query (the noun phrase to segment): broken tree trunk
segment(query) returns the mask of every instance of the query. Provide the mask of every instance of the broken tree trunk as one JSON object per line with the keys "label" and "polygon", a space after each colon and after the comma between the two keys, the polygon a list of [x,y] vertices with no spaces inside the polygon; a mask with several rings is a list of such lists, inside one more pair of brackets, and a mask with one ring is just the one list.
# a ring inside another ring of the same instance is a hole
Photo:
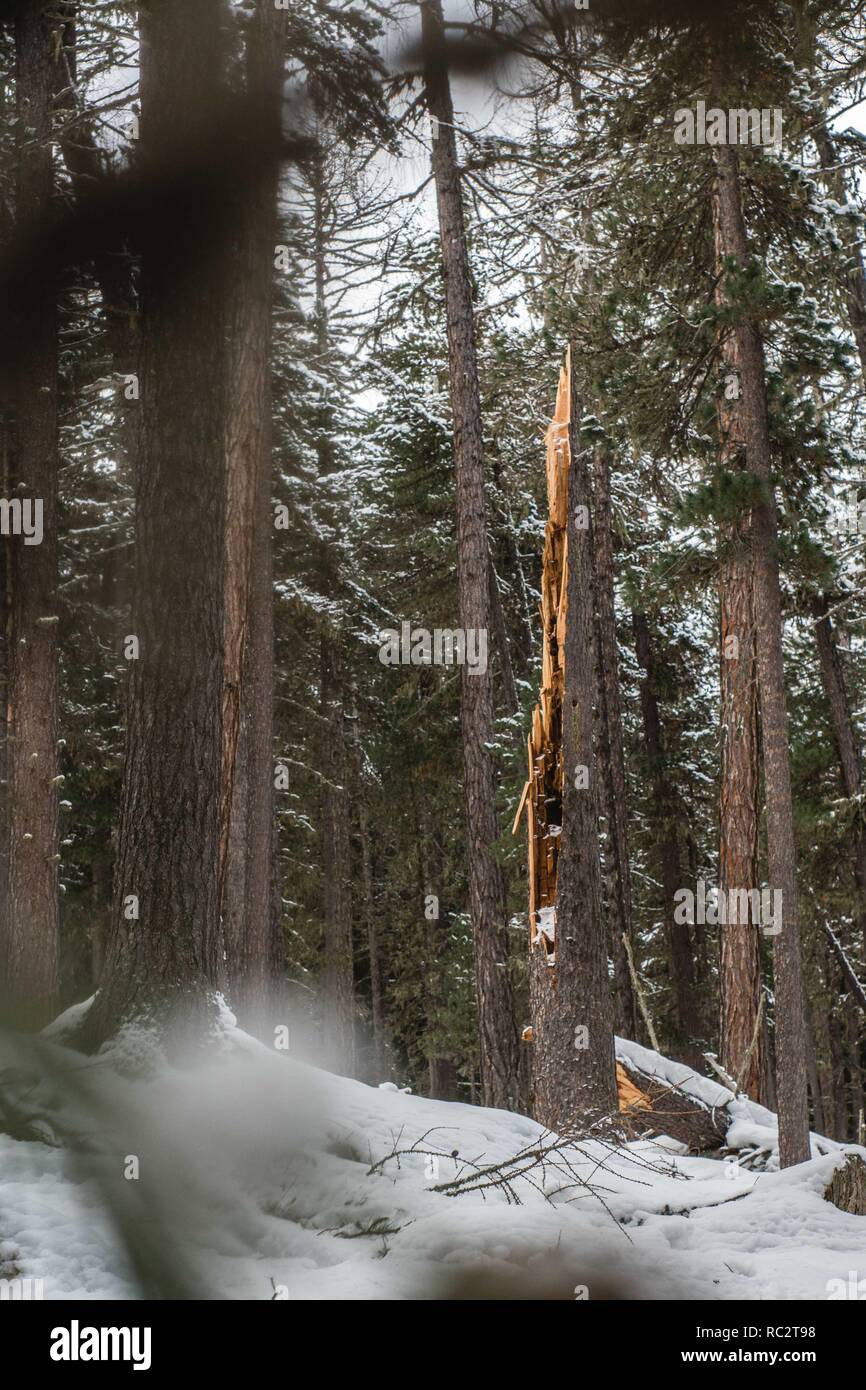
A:
{"label": "broken tree trunk", "polygon": [[602,921],[596,772],[593,745],[594,691],[594,568],[588,469],[576,443],[580,415],[570,351],[560,378],[556,408],[547,438],[547,479],[550,513],[546,535],[542,579],[543,664],[540,701],[534,712],[529,740],[529,777],[520,806],[527,806],[529,844],[531,984],[535,1044],[533,1052],[533,1107],[537,1120],[560,1133],[586,1130],[616,1110],[612,1009],[607,976],[607,949]]}
{"label": "broken tree trunk", "polygon": [[611,463],[607,446],[598,444],[593,451],[596,589],[597,673],[600,713],[597,741],[600,778],[601,807],[605,822],[605,882],[615,983],[614,1000],[617,1031],[629,1038],[637,1038],[637,1003],[631,980],[628,949],[632,941],[632,902],[627,827],[628,810],[621,709],[619,659],[616,631],[614,541],[611,490]]}
{"label": "broken tree trunk", "polygon": [[515,833],[524,807],[527,815],[528,838],[530,945],[538,950],[540,962],[547,968],[554,964],[553,919],[563,798],[562,725],[567,578],[566,536],[569,458],[568,433],[569,399],[568,377],[565,368],[561,370],[555,413],[547,434],[547,486],[549,513],[544,546],[541,591],[541,614],[543,635],[541,691],[528,738],[528,777],[514,827]]}

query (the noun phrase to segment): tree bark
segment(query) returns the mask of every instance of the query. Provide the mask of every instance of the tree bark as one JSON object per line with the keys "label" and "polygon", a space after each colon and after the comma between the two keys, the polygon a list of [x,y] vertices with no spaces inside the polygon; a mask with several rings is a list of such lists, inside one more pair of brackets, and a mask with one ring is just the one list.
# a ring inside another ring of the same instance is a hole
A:
{"label": "tree bark", "polygon": [[836,1169],[830,1182],[823,1192],[824,1199],[832,1203],[841,1210],[852,1215],[866,1216],[866,1165],[860,1155],[850,1153]]}
{"label": "tree bark", "polygon": [[[9,810],[8,751],[9,665],[11,632],[9,606],[10,538],[0,536],[0,968],[5,982],[7,930],[8,926]],[[9,498],[13,424],[10,411],[3,400],[0,404],[0,493]],[[4,983],[0,994],[6,992]]]}
{"label": "tree bark", "polygon": [[605,863],[611,949],[615,970],[615,1006],[617,1031],[627,1038],[637,1037],[637,1011],[624,937],[632,943],[632,902],[627,830],[628,804],[623,744],[618,643],[616,633],[614,555],[609,456],[605,448],[598,445],[593,451],[596,589],[599,683],[599,787],[607,829]]}
{"label": "tree bark", "polygon": [[567,509],[567,601],[562,719],[562,770],[563,802],[561,843],[557,862],[555,922],[555,997],[534,1025],[534,1103],[536,1120],[558,1133],[580,1135],[617,1111],[612,1002],[608,977],[607,936],[602,912],[598,828],[598,776],[593,743],[596,676],[594,666],[595,586],[592,524],[581,524],[592,515],[589,471],[580,440],[581,411],[575,372],[576,347],[572,344],[569,353],[569,463]]}
{"label": "tree bark", "polygon": [[[805,1046],[801,959],[797,899],[796,862],[782,640],[782,619],[776,507],[772,484],[764,351],[758,323],[744,315],[730,331],[742,395],[731,420],[731,439],[743,450],[746,468],[758,482],[763,496],[754,509],[750,530],[754,583],[754,610],[762,744],[767,810],[767,830],[770,888],[782,893],[783,926],[774,940],[774,975],[776,1006],[777,1111],[779,1118],[780,1162],[783,1167],[809,1159],[807,1090],[803,1061]],[[738,157],[735,147],[722,145],[713,148],[716,171],[713,200],[718,262],[746,266],[749,258],[743,210]],[[729,301],[728,286],[723,284],[724,303]]]}
{"label": "tree bark", "polygon": [[[224,178],[178,182],[173,218],[146,229],[142,258],[142,433],[137,495],[133,625],[141,656],[132,662],[112,923],[103,985],[88,1018],[87,1037],[92,1044],[104,1040],[130,1019],[144,1016],[162,1026],[206,1020],[215,1009],[213,994],[220,977],[219,858],[226,475],[226,348],[231,221]],[[152,0],[142,32],[140,159],[153,177],[175,166],[182,148],[208,150],[224,109],[224,6],[216,0]]]}
{"label": "tree bark", "polygon": [[[434,125],[432,165],[436,189],[446,306],[456,482],[458,591],[458,622],[463,630],[490,631],[489,555],[486,516],[482,430],[471,283],[450,86],[443,50],[443,26],[440,0],[422,0],[421,13],[425,49],[424,74],[425,100]],[[518,1049],[507,960],[506,913],[503,876],[494,851],[498,833],[491,748],[494,727],[491,671],[471,673],[465,664],[461,671],[461,723],[470,898],[475,957],[475,976],[482,1083],[485,1105],[509,1108],[517,1104],[519,1084]]]}
{"label": "tree bark", "polygon": [[[250,609],[245,652],[241,716],[246,728],[244,755],[247,786],[246,803],[244,937],[236,984],[241,1007],[262,1018],[276,1001],[275,988],[284,967],[280,881],[277,859],[277,831],[274,789],[274,704],[275,682],[273,566],[273,523],[271,454],[269,445],[265,452],[265,466],[259,473],[254,525],[256,537],[250,575]],[[270,387],[265,418],[270,426]]]}
{"label": "tree bark", "polygon": [[[721,742],[719,887],[728,903],[732,891],[758,887],[758,743],[757,688],[752,579],[748,555],[740,549],[725,562],[720,576],[721,640],[720,686],[721,696]],[[763,1101],[764,1031],[762,1024],[755,1042],[755,1031],[760,1003],[762,980],[759,923],[728,922],[720,925],[720,1054],[722,1065],[752,1099]],[[728,645],[736,640],[736,655]],[[742,546],[742,536],[732,543]]]}
{"label": "tree bark", "polygon": [[[21,1023],[38,1028],[49,1020],[57,999],[59,946],[58,865],[58,694],[57,613],[58,366],[57,284],[54,275],[44,275],[29,288],[26,321],[14,326],[19,352],[14,383],[15,428],[10,497],[42,505],[42,536],[40,543],[26,544],[25,534],[9,535],[9,656],[7,720],[8,850],[5,985],[13,1014]],[[53,215],[55,181],[52,151],[52,112],[57,66],[51,6],[31,4],[19,15],[15,26],[18,176],[17,215],[20,228],[42,236]]]}
{"label": "tree bark", "polygon": [[[750,535],[753,518],[750,510],[723,526],[720,539],[723,557],[719,577],[720,617],[720,749],[719,889],[729,903],[731,893],[758,887],[759,772],[757,671],[755,641],[754,587]],[[761,999],[761,955],[758,923],[728,921],[720,925],[719,1008],[720,1053],[722,1065],[752,1099],[763,1100],[764,1052],[764,1025],[754,1037]],[[722,335],[720,346],[724,391],[719,397],[719,463],[732,470],[744,469],[739,401],[741,366],[738,334]],[[725,307],[724,249],[719,198],[714,196],[716,305]]]}
{"label": "tree bark", "polygon": [[222,713],[223,721],[220,872],[228,975],[232,1000],[242,1017],[263,1015],[271,1002],[272,965],[279,914],[275,899],[273,861],[275,851],[273,725],[274,686],[271,349],[273,300],[273,261],[277,230],[285,13],[265,6],[249,18],[245,60],[249,141],[258,176],[244,189],[238,219],[232,305],[230,382],[226,445],[227,474],[226,579]]}

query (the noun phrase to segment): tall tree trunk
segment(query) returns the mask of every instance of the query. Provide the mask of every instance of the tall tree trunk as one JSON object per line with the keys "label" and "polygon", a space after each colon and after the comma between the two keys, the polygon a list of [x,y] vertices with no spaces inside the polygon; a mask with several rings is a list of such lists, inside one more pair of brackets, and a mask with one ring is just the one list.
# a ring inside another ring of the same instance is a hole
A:
{"label": "tall tree trunk", "polygon": [[[100,296],[100,312],[109,366],[116,378],[117,445],[115,449],[115,473],[119,496],[119,541],[104,558],[102,574],[105,614],[97,620],[96,639],[119,654],[124,638],[130,633],[133,550],[132,537],[134,492],[141,406],[132,387],[140,373],[138,289],[130,241],[118,239],[117,227],[93,226],[88,255]],[[76,201],[85,204],[110,177],[112,156],[98,144],[94,114],[82,105],[78,84],[78,0],[67,0],[56,9],[58,27],[55,32],[59,58],[55,68],[56,138]],[[98,871],[96,858],[92,862],[92,968],[102,970],[104,923],[110,915],[111,873]],[[114,859],[115,837],[106,829],[98,858],[105,863]],[[125,722],[125,687],[121,693],[120,722]],[[93,983],[98,986],[99,973],[92,973]]]}
{"label": "tall tree trunk", "polygon": [[226,583],[222,712],[223,722],[220,868],[227,971],[232,999],[243,1015],[268,1010],[278,914],[274,896],[273,860],[275,849],[273,727],[274,686],[272,548],[272,418],[271,363],[274,247],[276,243],[285,13],[264,6],[248,20],[245,63],[247,95],[246,135],[258,175],[243,191],[238,217],[231,329],[230,383],[226,443],[227,492]]}
{"label": "tall tree trunk", "polygon": [[567,504],[567,586],[562,713],[562,773],[563,801],[561,843],[557,862],[555,922],[555,996],[543,1014],[534,1037],[534,1105],[537,1120],[557,1133],[580,1134],[617,1110],[612,1003],[608,978],[607,936],[602,911],[598,827],[598,777],[593,740],[596,681],[593,658],[595,615],[593,533],[591,524],[581,525],[591,517],[591,495],[586,455],[580,444],[581,404],[577,396],[575,344],[569,350],[569,394],[568,433],[570,457]]}
{"label": "tall tree trunk", "polygon": [[[719,888],[727,904],[732,892],[749,891],[758,887],[759,773],[757,669],[755,643],[754,587],[751,559],[750,532],[753,518],[750,510],[723,527],[721,536],[722,560],[719,577],[720,617],[720,742]],[[764,1026],[758,1024],[762,979],[759,923],[726,921],[720,925],[719,1008],[720,1055],[723,1066],[753,1100],[763,1100]],[[720,345],[724,388],[718,406],[720,464],[733,471],[744,469],[740,423],[740,366],[738,338],[733,334],[723,335]],[[721,309],[725,305],[724,254],[718,200],[714,201],[716,302]]]}
{"label": "tall tree trunk", "polygon": [[[776,1006],[777,1097],[781,1166],[788,1166],[809,1158],[807,1090],[803,1062],[805,1042],[796,874],[796,862],[782,640],[782,619],[776,505],[772,485],[764,351],[758,323],[744,315],[730,331],[729,353],[739,375],[740,399],[730,421],[731,441],[744,451],[746,468],[759,483],[763,496],[754,509],[750,530],[754,583],[754,613],[763,760],[767,807],[767,830],[770,888],[782,893],[783,926],[774,939],[774,975]],[[722,145],[712,149],[717,172],[712,196],[718,263],[725,264],[731,259],[742,268],[749,262],[738,157],[735,147]],[[729,301],[728,283],[722,282],[723,303]]]}
{"label": "tall tree trunk", "polygon": [[174,215],[146,227],[142,258],[142,437],[137,492],[133,625],[141,655],[132,665],[112,923],[103,984],[88,1020],[88,1039],[98,1043],[130,1018],[143,1015],[171,1023],[181,1015],[207,1018],[220,972],[219,831],[224,594],[227,287],[230,273],[227,179],[213,177],[214,136],[224,115],[224,7],[218,0],[153,0],[146,10],[142,39],[140,159],[154,177],[200,156],[202,178],[187,173],[176,187]]}
{"label": "tall tree trunk", "polygon": [[617,1029],[626,1038],[637,1038],[637,1012],[625,940],[632,944],[632,901],[627,829],[628,806],[623,745],[618,644],[616,634],[614,555],[609,455],[602,445],[593,450],[596,591],[599,681],[599,787],[607,830],[605,870],[612,953],[615,969],[615,1008]]}
{"label": "tall tree trunk", "polygon": [[[829,602],[826,595],[815,601],[813,609],[822,683],[829,708],[837,750],[844,794],[849,801],[857,801],[862,790],[862,760],[848,700],[843,669],[829,614]],[[866,828],[862,808],[858,806],[855,811],[853,831],[854,867],[857,896],[856,918],[860,945],[866,959]]]}
{"label": "tall tree trunk", "polygon": [[[422,0],[421,13],[425,50],[424,77],[426,103],[433,124],[432,165],[436,188],[446,305],[456,481],[458,594],[459,626],[465,630],[490,631],[490,593],[481,414],[470,274],[450,85],[444,55],[441,0]],[[513,1107],[518,1100],[519,1062],[510,980],[507,965],[506,910],[503,877],[494,850],[498,835],[491,747],[494,727],[491,671],[471,673],[465,664],[461,672],[461,721],[471,917],[475,952],[475,976],[482,1082],[485,1105]]]}
{"label": "tall tree trunk", "polygon": [[[9,599],[10,538],[0,537],[0,968],[3,972],[0,998],[5,992],[6,948],[8,917],[9,812],[8,752],[9,641],[10,634]],[[9,497],[12,421],[5,401],[0,401],[0,495]]]}
{"label": "tall tree trunk", "polygon": [[[220,850],[222,943],[225,956],[224,967],[224,981],[233,1009],[246,1027],[248,1023],[241,1000],[244,969],[246,922],[246,880],[247,858],[246,851],[249,789],[248,782],[249,760],[247,742],[250,730],[245,697],[247,687],[243,685],[241,691],[241,702],[230,797],[227,802],[225,784],[227,751],[224,737],[223,746],[221,816],[229,815],[228,827],[221,823],[221,836],[225,837]],[[224,690],[223,709],[226,702]]]}
{"label": "tall tree trunk", "polygon": [[[274,791],[274,700],[275,688],[272,476],[270,446],[265,450],[265,466],[259,473],[255,511],[255,542],[250,577],[250,609],[245,651],[241,718],[246,727],[245,754],[246,769],[245,902],[243,952],[236,986],[242,1007],[263,1016],[276,1001],[275,987],[284,969],[280,883],[277,861],[277,830]],[[264,418],[270,426],[270,389]]]}
{"label": "tall tree trunk", "polygon": [[675,895],[683,886],[677,798],[668,774],[657,691],[657,671],[647,618],[644,613],[634,612],[632,616],[637,661],[645,673],[640,692],[644,737],[652,788],[653,816],[661,870],[664,927],[671,969],[677,1051],[690,1063],[695,1063],[700,1055],[697,1043],[701,1029],[695,994],[694,954],[687,924],[676,921]]}
{"label": "tall tree trunk", "polygon": [[[5,972],[8,913],[9,806],[8,801],[8,698],[10,625],[9,619],[11,539],[0,535],[0,971]],[[13,382],[3,377],[0,389],[0,495],[9,499],[10,493],[15,426]],[[4,250],[13,237],[15,230],[13,209],[0,200],[0,249]],[[6,157],[0,165],[0,177],[7,181],[14,178],[15,152],[7,150]],[[6,988],[2,985],[0,991],[1,998]]]}
{"label": "tall tree trunk", "polygon": [[[57,614],[58,362],[57,285],[53,275],[45,275],[30,286],[25,321],[14,326],[19,351],[14,386],[16,423],[10,495],[42,508],[42,538],[35,544],[22,534],[9,536],[8,800],[8,890],[4,978],[9,1001],[21,1021],[37,1028],[46,1022],[55,1006],[58,984],[58,699]],[[42,236],[53,214],[52,106],[57,62],[50,5],[28,5],[15,22],[18,180],[17,213],[20,226]]]}
{"label": "tall tree trunk", "polygon": [[[317,759],[321,770],[320,857],[322,872],[324,933],[323,1018],[325,1054],[332,1069],[350,1075],[355,1071],[355,1023],[352,882],[348,782],[348,756],[345,723],[345,690],[342,675],[344,661],[339,630],[326,618],[319,638],[321,738]],[[324,152],[320,147],[308,162],[308,176],[313,198],[313,257],[317,362],[319,373],[326,377],[331,349],[327,293],[327,225],[330,201]],[[316,444],[319,476],[324,480],[336,470],[332,412],[326,397],[319,412]],[[338,601],[339,561],[323,541],[320,548],[319,576],[323,594],[332,602]]]}
{"label": "tall tree trunk", "polygon": [[[721,741],[719,887],[728,903],[732,891],[755,889],[758,885],[758,742],[757,687],[752,578],[749,554],[743,552],[743,534],[727,539],[736,549],[724,563],[719,582],[721,617],[720,647]],[[764,1028],[757,1025],[762,983],[759,923],[729,921],[720,925],[720,1053],[722,1065],[752,1099],[763,1101]]]}

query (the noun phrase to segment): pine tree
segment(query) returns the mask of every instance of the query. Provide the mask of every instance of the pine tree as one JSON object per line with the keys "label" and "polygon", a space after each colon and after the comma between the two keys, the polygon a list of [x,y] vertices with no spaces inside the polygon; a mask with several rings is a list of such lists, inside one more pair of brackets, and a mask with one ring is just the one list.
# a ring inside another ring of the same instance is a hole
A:
{"label": "pine tree", "polygon": [[[457,160],[454,113],[447,70],[442,59],[443,20],[439,0],[423,0],[421,11],[425,56],[424,79],[426,105],[431,119],[432,165],[436,187],[447,313],[456,485],[458,585],[458,621],[462,630],[488,634],[490,627],[489,555],[486,516],[482,430],[471,291],[461,187]],[[486,1104],[507,1108],[516,1105],[518,1085],[517,1045],[510,985],[506,969],[505,904],[501,869],[493,853],[497,830],[492,766],[488,751],[494,726],[490,671],[471,672],[465,664],[461,672],[461,719],[464,766],[464,795],[471,904],[476,962],[476,983],[482,1079]]]}
{"label": "pine tree", "polygon": [[271,1003],[278,917],[275,899],[273,546],[272,371],[273,286],[280,170],[285,13],[262,8],[248,20],[245,59],[244,136],[257,177],[241,194],[233,272],[227,431],[226,576],[223,665],[220,879],[226,958],[232,1000],[244,1021]]}
{"label": "pine tree", "polygon": [[229,282],[227,182],[211,172],[225,112],[225,15],[213,0],[162,0],[150,7],[142,37],[141,108],[141,161],[152,171],[182,170],[183,187],[176,189],[173,222],[146,227],[142,255],[142,446],[136,492],[136,541],[133,627],[139,655],[131,664],[126,751],[115,876],[114,906],[103,984],[86,1024],[90,1042],[100,1042],[134,1017],[176,1019],[180,1007],[205,1015],[220,977],[219,832],[224,575],[227,290]]}
{"label": "pine tree", "polygon": [[567,364],[569,457],[566,535],[566,587],[562,713],[562,826],[556,878],[555,927],[555,1001],[549,1001],[534,1029],[534,1113],[541,1123],[557,1132],[583,1134],[617,1111],[613,1032],[613,1012],[607,970],[607,935],[602,911],[598,829],[599,776],[594,747],[594,715],[597,690],[593,651],[595,636],[595,567],[588,458],[580,433],[582,410],[576,370],[577,345],[572,341]]}

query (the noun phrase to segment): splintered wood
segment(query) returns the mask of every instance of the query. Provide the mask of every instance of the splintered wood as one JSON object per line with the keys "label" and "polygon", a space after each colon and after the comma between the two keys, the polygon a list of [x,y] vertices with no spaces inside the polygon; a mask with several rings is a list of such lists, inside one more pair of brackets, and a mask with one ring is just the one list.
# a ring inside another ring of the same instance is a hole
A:
{"label": "splintered wood", "polygon": [[513,825],[516,833],[524,806],[527,813],[530,943],[545,950],[548,965],[555,965],[555,903],[562,800],[562,711],[567,584],[567,520],[568,476],[570,459],[568,438],[570,369],[567,357],[559,379],[555,412],[546,436],[546,475],[549,513],[544,545],[540,605],[543,634],[541,691],[527,742],[528,778]]}
{"label": "splintered wood", "polygon": [[[635,1085],[622,1063],[617,1061],[615,1065],[618,1099],[618,1110],[623,1113],[632,1113],[639,1110],[653,1110],[653,1102],[649,1095]],[[523,1042],[530,1043],[534,1042],[534,1031],[531,1025],[523,1029],[521,1037]]]}

